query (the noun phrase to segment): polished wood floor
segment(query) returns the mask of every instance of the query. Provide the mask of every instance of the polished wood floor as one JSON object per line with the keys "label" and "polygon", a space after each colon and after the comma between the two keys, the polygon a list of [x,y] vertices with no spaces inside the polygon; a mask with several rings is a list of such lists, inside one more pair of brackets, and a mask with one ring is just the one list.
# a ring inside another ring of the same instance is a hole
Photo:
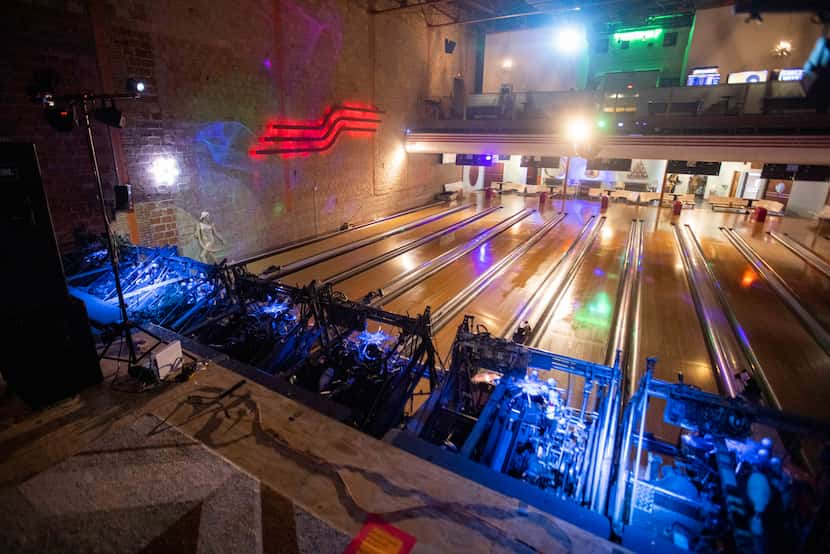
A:
{"label": "polished wood floor", "polygon": [[[671,224],[689,224],[699,239],[705,253],[785,410],[830,420],[830,359],[783,303],[725,237],[719,227],[733,227],[767,260],[826,329],[830,329],[830,280],[766,234],[769,230],[784,232],[830,260],[830,242],[814,220],[770,216],[765,224],[757,223],[748,215],[712,211],[707,203],[685,211],[676,219],[668,208],[611,203],[602,230],[555,310],[554,321],[539,345],[551,351],[596,362],[604,362],[620,275],[621,260],[632,219],[644,220],[644,249],[642,263],[643,296],[640,314],[641,356],[657,356],[656,378],[674,381],[681,372],[687,382],[714,393],[718,388],[690,294]],[[556,216],[562,205],[557,198],[540,207],[538,198],[506,195],[488,203],[480,193],[461,200],[474,206],[438,220],[285,277],[292,284],[322,279],[465,218],[490,205],[503,205],[503,209],[341,283],[337,288],[354,300],[400,278],[404,273],[466,241],[527,206],[538,211],[384,306],[391,311],[417,313],[430,305],[434,311],[476,277],[532,235],[547,220]],[[565,219],[466,307],[463,313],[472,315],[495,335],[511,331],[504,327],[538,287],[546,270],[559,259],[591,215],[599,215],[598,201],[568,200]],[[292,261],[444,211],[445,207],[433,207],[256,262],[248,268],[255,271]],[[433,336],[442,356],[447,354],[462,313]]]}

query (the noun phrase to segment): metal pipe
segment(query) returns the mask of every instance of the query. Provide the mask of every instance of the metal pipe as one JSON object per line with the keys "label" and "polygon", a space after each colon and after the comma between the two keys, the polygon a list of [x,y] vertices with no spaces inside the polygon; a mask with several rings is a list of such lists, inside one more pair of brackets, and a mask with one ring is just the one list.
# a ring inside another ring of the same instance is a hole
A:
{"label": "metal pipe", "polygon": [[460,245],[431,260],[425,262],[413,270],[385,284],[379,289],[381,294],[369,302],[370,306],[377,307],[381,306],[400,296],[415,286],[481,245],[503,232],[515,224],[532,214],[536,210],[524,209],[482,233],[466,244]]}
{"label": "metal pipe", "polygon": [[433,312],[433,317],[431,323],[431,328],[433,335],[447,324],[456,315],[507,269],[511,264],[522,256],[533,246],[537,243],[551,230],[565,219],[566,214],[559,214],[558,216],[548,221],[526,241],[513,250],[469,284],[453,297]]}
{"label": "metal pipe", "polygon": [[395,235],[414,229],[441,219],[459,211],[471,208],[473,204],[465,204],[432,215],[397,227],[393,229],[336,247],[285,265],[277,267],[272,271],[263,272],[262,277],[272,280],[277,280],[285,276],[307,268],[341,255],[375,243]]}
{"label": "metal pipe", "polygon": [[445,204],[445,201],[439,201],[428,204],[412,208],[344,229],[340,229],[298,240],[271,250],[232,262],[229,266],[241,266],[311,244],[313,244],[332,237],[377,224],[412,213]]}
{"label": "metal pipe", "polygon": [[543,278],[540,284],[535,290],[522,309],[517,312],[501,331],[500,336],[503,338],[511,338],[515,329],[518,324],[527,319],[530,313],[537,304],[539,304],[540,296],[545,296],[545,305],[550,302],[550,295],[545,293],[550,289],[550,284],[556,275],[559,269],[564,262],[578,246],[597,220],[596,216],[591,216],[584,224],[575,238],[568,248],[550,268]]}
{"label": "metal pipe", "polygon": [[759,385],[762,391],[766,403],[780,410],[781,405],[768,380],[761,364],[749,342],[748,338],[730,305],[716,276],[711,267],[706,261],[702,246],[690,227],[686,225],[687,230],[697,253],[703,260],[708,280],[712,283],[720,306],[729,322],[732,332],[742,351],[750,373]]}
{"label": "metal pipe", "polygon": [[820,257],[817,253],[796,241],[786,234],[781,235],[771,230],[768,234],[816,269],[828,277],[830,277],[830,264],[824,259]]}
{"label": "metal pipe", "polygon": [[323,285],[330,284],[335,285],[352,277],[368,270],[378,265],[408,251],[416,248],[455,231],[502,208],[502,206],[497,206],[485,210],[463,220],[444,228],[438,230],[419,239],[412,241],[390,251],[375,257],[367,261],[335,274],[324,279],[321,283]]}
{"label": "metal pipe", "polygon": [[636,380],[632,372],[638,360],[639,340],[639,302],[641,295],[640,268],[643,249],[643,220],[633,220],[631,226],[620,271],[622,280],[619,286],[611,332],[604,363],[607,367],[614,364],[618,352],[622,350],[622,358],[620,364],[624,383],[623,390],[627,399],[632,392],[632,387]]}
{"label": "metal pipe", "polygon": [[774,270],[752,247],[747,244],[741,236],[733,230],[722,227],[721,229],[733,245],[765,280],[770,287],[774,290],[779,297],[802,323],[814,339],[826,353],[830,355],[830,335],[812,315],[804,307],[788,284]]}
{"label": "metal pipe", "polygon": [[[715,331],[716,322],[728,319],[718,308],[719,302],[715,283],[708,274],[706,260],[692,246],[687,235],[681,227],[675,226],[674,231],[692,297],[710,357],[714,366],[719,389],[725,396],[736,397],[744,391],[744,384],[735,376],[748,369],[734,333],[719,333]],[[686,226],[687,233],[691,233],[690,229]]]}

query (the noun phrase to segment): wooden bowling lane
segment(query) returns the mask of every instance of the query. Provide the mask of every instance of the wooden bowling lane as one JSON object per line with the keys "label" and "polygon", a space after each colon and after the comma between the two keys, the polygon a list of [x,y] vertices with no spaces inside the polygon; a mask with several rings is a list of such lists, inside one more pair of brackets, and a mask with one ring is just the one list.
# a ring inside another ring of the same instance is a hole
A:
{"label": "wooden bowling lane", "polygon": [[[765,229],[757,226],[747,226],[738,230],[741,236],[770,266],[786,283],[792,290],[809,313],[816,318],[825,329],[830,329],[830,279],[783,245],[770,236]],[[746,278],[751,278],[749,273]]]}
{"label": "wooden bowling lane", "polygon": [[395,228],[436,214],[448,209],[457,204],[442,204],[437,206],[433,206],[397,217],[385,221],[331,237],[315,243],[303,246],[255,261],[246,265],[249,272],[259,274],[272,265],[282,265],[302,259],[320,252],[375,235]]}
{"label": "wooden bowling lane", "polygon": [[[539,348],[572,357],[598,363],[604,362],[620,277],[620,265],[628,235],[634,210],[624,205],[612,205],[608,211],[605,223],[570,285],[564,292],[553,315],[553,320],[546,334],[540,339]],[[575,201],[568,204],[568,210],[583,213],[587,210],[598,213],[600,203]],[[539,323],[531,321],[532,326]]]}
{"label": "wooden bowling lane", "polygon": [[688,285],[682,260],[670,225],[664,223],[655,230],[651,225],[645,224],[643,256],[641,267],[642,291],[640,315],[640,359],[635,367],[636,372],[632,379],[636,382],[641,378],[645,367],[645,357],[652,356],[657,358],[654,376],[661,380],[676,382],[678,373],[682,373],[685,381],[708,392],[718,393],[717,383]]}
{"label": "wooden bowling lane", "polygon": [[472,251],[441,271],[425,280],[386,305],[384,309],[401,312],[419,313],[427,306],[438,307],[451,298],[467,284],[537,231],[544,221],[556,215],[552,211],[544,214],[537,212],[515,224],[501,234]]}
{"label": "wooden bowling lane", "polygon": [[[314,280],[322,280],[434,232],[450,226],[474,215],[479,211],[475,208],[469,208],[418,228],[386,238],[380,241],[315,265],[284,277],[281,281],[293,284],[306,284]],[[510,215],[504,208],[489,214],[433,241],[404,253],[368,271],[335,286],[351,298],[357,298],[380,284],[379,277],[382,273],[398,268],[396,274],[435,255],[450,243],[466,240]],[[355,287],[355,283],[365,283],[365,288],[359,285]]]}
{"label": "wooden bowling lane", "polygon": [[[523,256],[513,264],[481,294],[445,326],[434,335],[436,347],[443,357],[448,354],[458,327],[461,323],[465,314],[474,316],[477,323],[484,325],[491,333],[498,334],[510,320],[514,313],[518,312],[540,284],[546,271],[564,254],[584,223],[581,216],[577,214],[571,214],[559,225],[552,230]],[[544,217],[555,217],[552,209],[548,207]]]}
{"label": "wooden bowling lane", "polygon": [[703,250],[759,360],[766,376],[785,411],[826,420],[830,419],[830,359],[778,297],[755,273],[750,265],[726,239],[714,234],[701,239]]}
{"label": "wooden bowling lane", "polygon": [[[533,207],[532,203],[521,197],[506,197],[492,203],[493,207],[501,204],[502,208],[463,228],[385,262],[369,270],[337,284],[334,289],[341,291],[350,298],[357,299],[419,266],[423,263],[471,240],[476,236],[527,207]],[[404,306],[404,312],[415,313],[424,309],[416,307],[411,308]],[[515,231],[509,228],[500,237]],[[384,306],[385,310],[396,311],[388,306]],[[439,273],[452,270],[452,266]],[[490,203],[481,205],[489,207]]]}

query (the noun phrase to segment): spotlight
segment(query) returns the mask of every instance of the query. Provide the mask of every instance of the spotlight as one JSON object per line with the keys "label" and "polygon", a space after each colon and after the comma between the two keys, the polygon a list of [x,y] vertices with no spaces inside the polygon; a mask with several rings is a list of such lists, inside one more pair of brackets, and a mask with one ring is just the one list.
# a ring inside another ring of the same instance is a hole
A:
{"label": "spotlight", "polygon": [[619,121],[618,123],[617,121],[617,127],[621,128],[624,127],[624,123],[623,121]]}
{"label": "spotlight", "polygon": [[779,40],[775,46],[774,53],[778,56],[782,57],[790,55],[792,48],[792,42],[788,40]]}
{"label": "spotlight", "polygon": [[586,33],[584,27],[577,25],[566,25],[555,30],[554,43],[555,47],[561,52],[570,54],[579,52],[583,50],[587,47],[587,42]]}
{"label": "spotlight", "polygon": [[160,185],[173,185],[180,172],[176,160],[168,157],[161,158],[156,158],[149,169],[153,176]]}
{"label": "spotlight", "polygon": [[450,54],[452,54],[456,46],[456,42],[451,40],[447,38],[445,38],[444,45],[445,49],[445,53]]}
{"label": "spotlight", "polygon": [[94,115],[95,119],[111,127],[122,128],[126,126],[126,119],[121,111],[116,108],[113,102],[110,106],[103,106],[94,110]]}
{"label": "spotlight", "polygon": [[512,59],[508,58],[507,58],[503,60],[502,65],[501,65],[503,69],[509,70],[513,67],[513,63]]}
{"label": "spotlight", "polygon": [[133,78],[129,78],[126,85],[127,91],[138,95],[146,91],[146,86],[144,82]]}
{"label": "spotlight", "polygon": [[565,135],[570,142],[577,144],[587,142],[591,136],[591,126],[585,118],[577,117],[567,121],[565,127]]}
{"label": "spotlight", "polygon": [[45,108],[46,119],[50,126],[60,132],[71,132],[77,127],[78,123],[74,106],[56,106],[52,105]]}

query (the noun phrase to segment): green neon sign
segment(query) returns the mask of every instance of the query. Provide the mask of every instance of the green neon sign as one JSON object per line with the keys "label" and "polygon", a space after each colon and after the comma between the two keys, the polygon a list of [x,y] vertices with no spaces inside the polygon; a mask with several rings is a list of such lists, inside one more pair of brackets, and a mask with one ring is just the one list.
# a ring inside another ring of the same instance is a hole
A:
{"label": "green neon sign", "polygon": [[618,41],[646,41],[659,38],[663,31],[660,27],[655,29],[638,30],[614,33],[614,39]]}

